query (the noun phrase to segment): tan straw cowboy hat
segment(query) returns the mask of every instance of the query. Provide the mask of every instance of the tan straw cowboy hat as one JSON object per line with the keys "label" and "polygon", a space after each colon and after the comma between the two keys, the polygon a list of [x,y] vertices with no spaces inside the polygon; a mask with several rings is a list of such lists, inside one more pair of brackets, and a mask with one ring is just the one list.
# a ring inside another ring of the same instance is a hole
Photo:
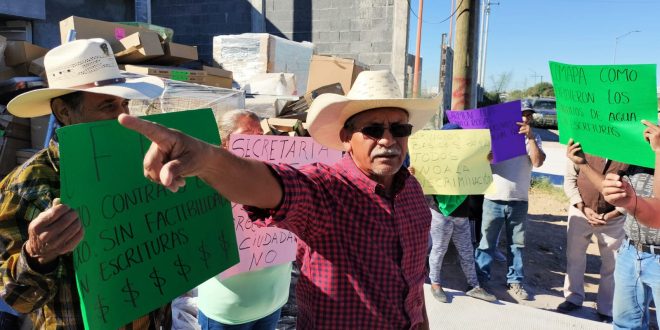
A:
{"label": "tan straw cowboy hat", "polygon": [[24,93],[13,99],[8,105],[9,112],[18,117],[33,117],[51,114],[50,102],[52,98],[79,91],[111,95],[128,99],[151,99],[157,97],[162,93],[164,85],[162,79],[155,77],[147,77],[135,79],[129,79],[122,77],[109,44],[104,39],[94,38],[96,39],[78,40],[64,44],[51,50],[45,55],[44,64],[49,87]]}
{"label": "tan straw cowboy hat", "polygon": [[333,149],[344,150],[340,137],[340,131],[347,119],[356,114],[367,110],[386,107],[401,108],[408,112],[409,118],[409,123],[413,125],[413,132],[423,128],[434,114],[438,111],[440,102],[439,98],[430,99],[418,98],[404,98],[393,75],[387,70],[380,71],[364,71],[359,74],[349,92],[346,96],[331,93],[319,95],[312,103],[308,112],[307,120],[309,124],[310,135],[319,143]]}

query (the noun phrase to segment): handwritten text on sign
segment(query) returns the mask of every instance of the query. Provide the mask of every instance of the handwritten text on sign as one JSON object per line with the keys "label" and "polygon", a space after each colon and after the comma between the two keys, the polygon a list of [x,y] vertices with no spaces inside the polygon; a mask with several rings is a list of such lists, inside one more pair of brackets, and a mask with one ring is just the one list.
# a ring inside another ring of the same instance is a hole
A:
{"label": "handwritten text on sign", "polygon": [[570,138],[581,143],[584,152],[626,163],[650,167],[654,167],[654,155],[641,133],[646,127],[639,122],[643,119],[656,123],[658,105],[656,83],[656,65],[571,65],[554,62],[549,62],[556,96],[558,123],[560,134],[560,142],[566,144]]}
{"label": "handwritten text on sign", "polygon": [[[227,278],[240,273],[285,263],[295,260],[297,238],[293,233],[279,228],[258,226],[251,221],[240,204],[233,204],[234,222],[240,257],[240,263],[220,274],[220,278]],[[295,167],[318,162],[328,164],[336,163],[341,157],[341,152],[322,146],[309,137],[298,137],[259,135],[238,135],[230,135],[229,150],[238,156],[257,159],[271,163],[279,163],[290,164]]]}
{"label": "handwritten text on sign", "polygon": [[409,138],[409,148],[411,163],[415,170],[415,176],[421,184],[425,194],[448,195],[483,194],[492,182],[492,172],[487,156],[490,151],[490,135],[488,130],[482,129],[473,130],[420,130]]}
{"label": "handwritten text on sign", "polygon": [[[163,305],[202,282],[238,262],[238,253],[231,218],[230,203],[198,178],[188,178],[185,186],[175,194],[145,179],[142,170],[143,155],[151,143],[144,137],[119,125],[116,120],[63,127],[57,131],[60,143],[61,161],[61,198],[64,203],[77,210],[85,230],[85,236],[73,253],[78,289],[85,326],[89,329],[116,329]],[[207,109],[150,116],[145,118],[180,130],[195,137],[215,144],[219,143],[218,131],[211,111]]]}
{"label": "handwritten text on sign", "polygon": [[502,161],[526,154],[525,144],[523,135],[519,134],[519,127],[516,122],[522,122],[521,101],[514,101],[506,103],[470,110],[456,111],[447,111],[447,116],[450,122],[455,123],[465,129],[477,129],[486,128],[490,130],[492,145],[493,159],[493,163],[498,163]]}

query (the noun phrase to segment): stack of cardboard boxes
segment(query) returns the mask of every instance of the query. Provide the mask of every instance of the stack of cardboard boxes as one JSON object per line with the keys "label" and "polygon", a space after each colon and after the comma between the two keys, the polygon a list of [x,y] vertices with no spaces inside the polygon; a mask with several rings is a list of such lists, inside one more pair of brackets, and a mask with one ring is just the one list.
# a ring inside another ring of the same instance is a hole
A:
{"label": "stack of cardboard boxes", "polygon": [[164,78],[223,88],[232,88],[232,72],[221,69],[206,67],[201,70],[193,70],[176,66],[198,60],[197,47],[172,42],[165,36],[145,27],[101,21],[82,17],[72,16],[60,22],[60,29],[61,39],[63,43],[67,41],[70,30],[75,30],[77,39],[102,38],[109,42],[122,69],[134,73],[152,75]]}
{"label": "stack of cardboard boxes", "polygon": [[43,69],[39,69],[39,66],[43,67],[43,56],[47,53],[48,49],[37,46],[25,41],[9,41],[0,35],[0,43],[5,44],[4,53],[4,65],[0,65],[0,81],[8,80],[17,77],[28,76],[29,73],[39,76],[39,74],[43,72]]}

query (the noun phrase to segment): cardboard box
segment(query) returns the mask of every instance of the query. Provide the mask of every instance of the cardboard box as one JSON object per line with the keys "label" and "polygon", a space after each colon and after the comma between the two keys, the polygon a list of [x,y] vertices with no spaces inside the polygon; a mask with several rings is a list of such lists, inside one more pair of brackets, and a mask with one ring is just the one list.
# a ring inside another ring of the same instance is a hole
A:
{"label": "cardboard box", "polygon": [[156,32],[137,32],[120,40],[120,42],[126,50],[120,51],[115,53],[115,57],[118,63],[141,63],[157,57],[163,56],[164,52],[158,35]]}
{"label": "cardboard box", "polygon": [[193,82],[202,80],[202,77],[206,75],[205,71],[173,67],[145,65],[125,65],[123,69],[126,71],[145,75],[149,75],[180,81],[186,81]]}
{"label": "cardboard box", "polygon": [[[146,75],[150,75],[173,80],[188,82],[216,87],[226,88],[231,89],[233,79],[210,74],[206,71],[198,70],[194,70],[176,67],[148,65],[124,65],[122,69],[129,72]],[[225,75],[231,75],[231,72],[224,70],[218,69],[223,71]],[[222,73],[218,71],[212,71],[215,73]]]}
{"label": "cardboard box", "polygon": [[203,84],[211,86],[231,89],[233,82],[233,73],[230,71],[215,67],[203,66],[203,71],[207,74],[204,78]]}
{"label": "cardboard box", "polygon": [[268,118],[261,121],[261,126],[265,133],[269,135],[279,135],[302,136],[306,136],[307,134],[306,130],[304,129],[301,121],[297,119],[273,118]]}
{"label": "cardboard box", "polygon": [[203,67],[203,71],[204,71],[209,75],[220,77],[228,78],[232,79],[233,75],[232,71],[229,71],[221,68],[206,66],[205,64]]}
{"label": "cardboard box", "polygon": [[313,55],[311,61],[309,71],[309,78],[307,86],[307,91],[312,91],[320,87],[336,83],[340,83],[345,94],[349,92],[352,85],[358,74],[367,69],[352,59],[347,59],[331,56]]}
{"label": "cardboard box", "polygon": [[59,22],[60,26],[61,44],[68,43],[68,34],[71,29],[76,30],[76,39],[104,38],[110,44],[113,51],[118,52],[125,50],[120,40],[137,32],[153,32],[146,28],[115,23],[74,16],[71,16]]}
{"label": "cardboard box", "polygon": [[48,51],[48,49],[34,45],[28,42],[22,41],[8,41],[7,44],[4,55],[5,55],[5,62],[7,66],[16,66],[22,64],[28,64],[35,59],[44,56]]}
{"label": "cardboard box", "polygon": [[198,60],[198,54],[197,47],[180,44],[169,42],[170,43],[165,43],[163,47],[164,51],[164,55],[160,57],[153,59],[150,63],[162,65],[177,65],[192,61]]}
{"label": "cardboard box", "polygon": [[42,56],[30,62],[30,64],[28,68],[28,73],[38,76],[45,77],[41,75],[46,73],[45,72],[44,57]]}

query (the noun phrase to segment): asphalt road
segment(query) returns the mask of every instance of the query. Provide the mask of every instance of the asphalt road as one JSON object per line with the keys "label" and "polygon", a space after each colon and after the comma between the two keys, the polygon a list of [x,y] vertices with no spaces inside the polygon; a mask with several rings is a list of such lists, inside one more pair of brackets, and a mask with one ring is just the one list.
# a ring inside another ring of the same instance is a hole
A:
{"label": "asphalt road", "polygon": [[546,159],[544,163],[541,167],[533,169],[533,177],[547,177],[554,185],[561,185],[563,182],[563,177],[565,173],[566,161],[566,146],[559,143],[559,134],[558,130],[536,128],[532,129],[541,136],[543,149],[546,154]]}

